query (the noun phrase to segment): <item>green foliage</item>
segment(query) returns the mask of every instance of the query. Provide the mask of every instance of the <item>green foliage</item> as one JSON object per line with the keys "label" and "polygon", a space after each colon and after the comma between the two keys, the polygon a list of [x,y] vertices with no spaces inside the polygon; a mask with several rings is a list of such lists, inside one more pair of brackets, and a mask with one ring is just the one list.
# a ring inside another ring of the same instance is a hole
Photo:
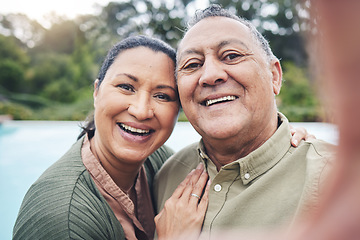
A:
{"label": "green foliage", "polygon": [[9,102],[4,101],[0,101],[0,115],[11,115],[14,120],[28,120],[32,119],[33,115],[33,114],[32,110],[20,104]]}
{"label": "green foliage", "polygon": [[0,59],[4,60],[5,59],[9,61],[13,61],[18,63],[17,64],[21,66],[25,66],[27,65],[29,61],[29,56],[28,58],[27,54],[20,45],[18,40],[13,36],[9,36],[9,37],[1,35],[0,36]]}
{"label": "green foliage", "polygon": [[296,66],[290,62],[284,62],[283,65],[283,82],[280,94],[278,95],[277,99],[279,110],[283,113],[288,117],[290,121],[319,121],[320,109],[319,102],[316,96],[314,89],[308,77],[305,69],[300,68]]}
{"label": "green foliage", "polygon": [[4,60],[0,62],[0,85],[10,91],[19,91],[22,83],[23,83],[24,79],[24,71],[23,67],[16,62],[8,59],[4,59]]}
{"label": "green foliage", "polygon": [[174,1],[173,3],[169,3],[169,1],[161,0],[155,2],[151,0],[136,0],[130,1],[110,2],[107,6],[103,8],[101,15],[99,17],[105,24],[102,25],[102,32],[106,34],[116,41],[120,38],[125,38],[132,35],[143,34],[153,36],[162,39],[174,47],[176,47],[178,42],[182,36],[182,30],[185,26],[184,21],[187,17],[186,11],[187,13],[186,7],[192,0]]}
{"label": "green foliage", "polygon": [[38,119],[47,120],[61,120],[78,121],[83,121],[92,110],[93,108],[93,104],[92,99],[83,99],[82,101],[74,102],[76,103],[66,104],[55,104],[50,107],[44,108],[38,110],[34,113],[37,117]]}
{"label": "green foliage", "polygon": [[307,19],[305,14],[308,10],[308,6],[296,0],[214,0],[210,0],[210,2],[219,4],[231,10],[239,16],[241,16],[253,22],[257,28],[269,41],[274,54],[279,58],[285,61],[291,61],[301,66],[305,66],[307,62],[307,57],[303,35],[309,28],[306,24]]}
{"label": "green foliage", "polygon": [[[182,36],[186,21],[194,12],[194,0],[169,1],[161,0],[136,0],[111,2],[106,7],[101,7],[99,15],[84,15],[72,20],[68,20],[58,16],[52,16],[52,25],[46,28],[22,14],[10,14],[0,16],[0,102],[1,106],[0,114],[10,114],[16,119],[71,120],[83,120],[93,107],[92,92],[92,84],[108,49],[115,43],[128,36],[142,34],[153,36],[161,39],[167,42],[175,48]],[[211,3],[218,3],[236,13],[252,21],[269,40],[275,54],[283,60],[292,62],[284,64],[284,84],[278,100],[279,109],[283,112],[293,121],[311,121],[319,119],[318,103],[305,69],[296,66],[306,66],[307,59],[302,37],[302,33],[307,31],[306,22],[299,12],[306,13],[306,7],[292,0],[210,0]],[[182,110],[179,116],[179,121],[188,121]]]}
{"label": "green foliage", "polygon": [[56,81],[61,78],[66,77],[70,78],[72,74],[71,70],[70,61],[69,63],[70,57],[63,54],[59,54],[48,52],[40,53],[34,56],[32,64],[33,66],[31,75],[28,80],[29,88],[32,93],[38,94],[42,92],[46,87],[48,85]]}
{"label": "green foliage", "polygon": [[0,57],[1,61],[0,62],[0,86],[10,91],[22,91],[23,87],[22,85],[24,80],[25,72],[25,68],[29,62],[29,58],[27,54],[19,44],[16,38],[12,37],[8,37],[0,35]]}
{"label": "green foliage", "polygon": [[187,122],[188,120],[185,114],[181,108],[178,118],[178,121],[181,122]]}
{"label": "green foliage", "polygon": [[34,51],[47,52],[52,52],[70,54],[74,51],[77,34],[81,32],[78,31],[78,27],[74,21],[69,20],[65,20],[59,19],[57,23],[53,24],[49,30],[45,31],[44,35],[39,42],[39,45],[35,46]]}
{"label": "green foliage", "polygon": [[65,103],[69,103],[73,102],[76,98],[76,93],[77,91],[74,85],[65,78],[61,78],[49,84],[48,83],[42,92],[43,96],[54,101],[62,102]]}

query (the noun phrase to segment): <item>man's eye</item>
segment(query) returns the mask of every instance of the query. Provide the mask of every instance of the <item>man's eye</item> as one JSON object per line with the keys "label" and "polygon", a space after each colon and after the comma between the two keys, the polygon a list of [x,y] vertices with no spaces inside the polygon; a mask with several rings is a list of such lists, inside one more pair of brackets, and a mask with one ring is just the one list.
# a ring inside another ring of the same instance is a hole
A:
{"label": "man's eye", "polygon": [[120,84],[116,86],[124,90],[134,92],[134,87],[132,85],[128,84]]}
{"label": "man's eye", "polygon": [[191,63],[186,65],[182,68],[185,69],[192,69],[197,68],[201,66],[199,63]]}
{"label": "man's eye", "polygon": [[237,58],[242,56],[243,55],[232,53],[225,56],[226,61],[227,60],[233,60]]}

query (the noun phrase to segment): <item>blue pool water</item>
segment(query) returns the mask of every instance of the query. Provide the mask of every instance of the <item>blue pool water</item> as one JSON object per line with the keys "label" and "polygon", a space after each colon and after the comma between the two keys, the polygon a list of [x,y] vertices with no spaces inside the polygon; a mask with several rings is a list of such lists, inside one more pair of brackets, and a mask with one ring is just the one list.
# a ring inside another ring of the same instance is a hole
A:
{"label": "blue pool water", "polygon": [[[0,124],[0,220],[0,239],[11,239],[13,226],[23,197],[30,186],[41,174],[47,168],[54,162],[64,154],[67,149],[73,144],[80,131],[79,122],[69,122],[63,121],[59,122],[53,121],[48,122],[44,121],[10,121]],[[178,123],[175,128],[173,133],[166,144],[176,151],[187,145],[200,139],[199,135],[195,132],[189,123]],[[337,143],[337,131],[335,126],[329,124],[315,123],[291,123],[295,126],[302,126],[318,138],[326,140],[333,143]]]}

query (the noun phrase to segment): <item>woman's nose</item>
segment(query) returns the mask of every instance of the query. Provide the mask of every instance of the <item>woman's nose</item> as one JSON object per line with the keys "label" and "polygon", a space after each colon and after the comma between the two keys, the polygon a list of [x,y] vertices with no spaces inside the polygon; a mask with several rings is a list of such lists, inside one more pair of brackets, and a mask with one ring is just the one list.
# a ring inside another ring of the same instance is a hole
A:
{"label": "woman's nose", "polygon": [[140,121],[152,118],[154,115],[154,111],[151,103],[151,99],[150,96],[146,96],[149,94],[139,93],[138,92],[138,96],[131,102],[129,107],[128,110],[129,114],[130,114]]}

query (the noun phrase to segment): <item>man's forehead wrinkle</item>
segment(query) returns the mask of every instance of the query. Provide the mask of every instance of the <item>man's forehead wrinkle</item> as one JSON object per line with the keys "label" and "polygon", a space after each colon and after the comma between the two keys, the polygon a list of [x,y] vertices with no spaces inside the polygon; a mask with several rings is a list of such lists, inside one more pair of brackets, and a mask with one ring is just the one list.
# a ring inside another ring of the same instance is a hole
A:
{"label": "man's forehead wrinkle", "polygon": [[182,60],[185,56],[194,54],[199,55],[203,54],[202,53],[201,51],[194,48],[189,48],[191,49],[186,49],[185,51],[181,52],[179,52],[178,62]]}
{"label": "man's forehead wrinkle", "polygon": [[242,41],[239,39],[234,38],[234,39],[225,40],[220,42],[218,45],[219,48],[229,45],[233,43],[235,43],[241,45],[247,49],[247,50],[249,49],[247,45]]}
{"label": "man's forehead wrinkle", "polygon": [[[213,45],[219,49],[225,46],[229,45],[233,43],[241,45],[247,49],[248,50],[249,50],[248,46],[242,41],[238,39],[230,39],[228,40],[224,40],[218,43],[217,45],[215,44]],[[184,56],[189,55],[195,54],[198,55],[202,55],[203,53],[202,51],[196,48],[191,48],[187,49],[183,50],[185,51],[180,51],[179,58],[180,61]]]}

